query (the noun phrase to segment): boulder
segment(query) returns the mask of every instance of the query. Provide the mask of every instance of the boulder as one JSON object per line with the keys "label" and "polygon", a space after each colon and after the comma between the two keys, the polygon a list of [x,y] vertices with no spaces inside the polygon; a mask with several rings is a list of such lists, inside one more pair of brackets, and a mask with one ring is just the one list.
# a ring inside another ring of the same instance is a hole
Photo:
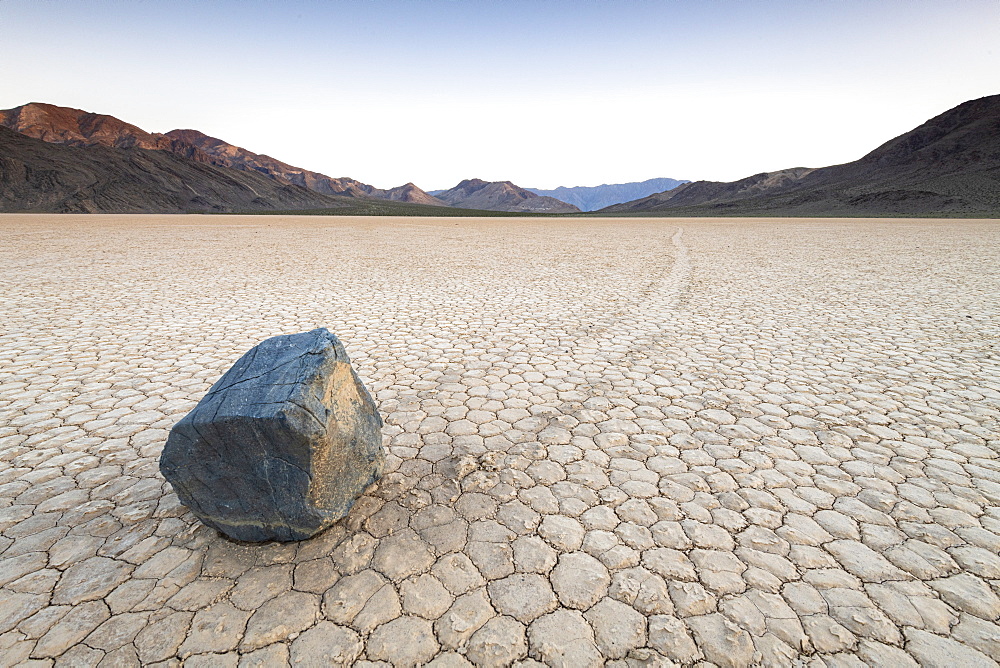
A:
{"label": "boulder", "polygon": [[367,486],[380,477],[384,459],[381,435],[382,421],[372,398],[352,368],[346,351],[336,336],[323,327],[309,332],[270,338],[248,351],[210,389],[193,410],[172,428],[160,458],[160,469],[179,497],[204,523],[239,541],[288,541],[306,539],[343,517]]}

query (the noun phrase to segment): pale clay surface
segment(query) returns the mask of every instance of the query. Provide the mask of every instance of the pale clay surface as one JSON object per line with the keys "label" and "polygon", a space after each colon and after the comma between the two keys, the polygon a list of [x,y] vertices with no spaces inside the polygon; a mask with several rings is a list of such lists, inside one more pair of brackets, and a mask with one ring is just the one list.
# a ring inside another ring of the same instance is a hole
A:
{"label": "pale clay surface", "polygon": [[[0,239],[0,665],[94,666],[558,665],[995,666],[1000,652],[1000,330],[1000,229],[996,221],[351,219],[301,217],[1,216]],[[341,524],[299,544],[237,545],[198,523],[159,476],[156,461],[169,429],[243,352],[269,336],[326,326],[342,339],[384,416],[388,469]]]}

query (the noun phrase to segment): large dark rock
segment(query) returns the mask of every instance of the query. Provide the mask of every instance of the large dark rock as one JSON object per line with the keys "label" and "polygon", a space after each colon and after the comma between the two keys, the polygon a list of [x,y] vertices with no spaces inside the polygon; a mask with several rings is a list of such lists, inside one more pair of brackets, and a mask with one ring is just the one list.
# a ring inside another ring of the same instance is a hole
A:
{"label": "large dark rock", "polygon": [[269,338],[243,355],[209,391],[193,410],[173,427],[161,455],[160,470],[184,503],[204,522],[234,539],[248,541],[307,539],[344,516],[366,487],[379,478],[384,460],[380,430],[382,422],[371,396],[353,370],[346,351],[335,335],[321,327],[310,332]]}

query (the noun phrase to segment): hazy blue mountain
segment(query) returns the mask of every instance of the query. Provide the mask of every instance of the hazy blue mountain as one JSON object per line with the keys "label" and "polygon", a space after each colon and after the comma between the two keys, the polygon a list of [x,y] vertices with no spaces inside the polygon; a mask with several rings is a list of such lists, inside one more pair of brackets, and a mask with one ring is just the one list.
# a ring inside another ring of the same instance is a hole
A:
{"label": "hazy blue mountain", "polygon": [[576,206],[583,211],[592,211],[616,204],[630,201],[673,189],[687,181],[668,178],[655,178],[640,182],[635,182],[620,184],[605,184],[598,186],[585,186],[567,187],[563,186],[550,190],[531,188],[525,188],[539,195],[552,197]]}

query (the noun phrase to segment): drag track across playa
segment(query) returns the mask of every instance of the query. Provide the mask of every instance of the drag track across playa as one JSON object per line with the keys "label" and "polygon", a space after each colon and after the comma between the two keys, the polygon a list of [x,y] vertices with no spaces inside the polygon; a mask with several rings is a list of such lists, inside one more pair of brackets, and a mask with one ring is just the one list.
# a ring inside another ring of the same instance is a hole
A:
{"label": "drag track across playa", "polygon": [[[998,666],[1000,637],[1000,221],[783,219],[470,219],[192,216],[4,216],[0,225],[0,665],[113,666],[546,665],[559,666]],[[202,525],[180,503],[156,467],[168,431],[242,353],[265,338],[324,326],[339,335],[384,416],[388,471],[334,528],[300,544],[236,544]]]}

